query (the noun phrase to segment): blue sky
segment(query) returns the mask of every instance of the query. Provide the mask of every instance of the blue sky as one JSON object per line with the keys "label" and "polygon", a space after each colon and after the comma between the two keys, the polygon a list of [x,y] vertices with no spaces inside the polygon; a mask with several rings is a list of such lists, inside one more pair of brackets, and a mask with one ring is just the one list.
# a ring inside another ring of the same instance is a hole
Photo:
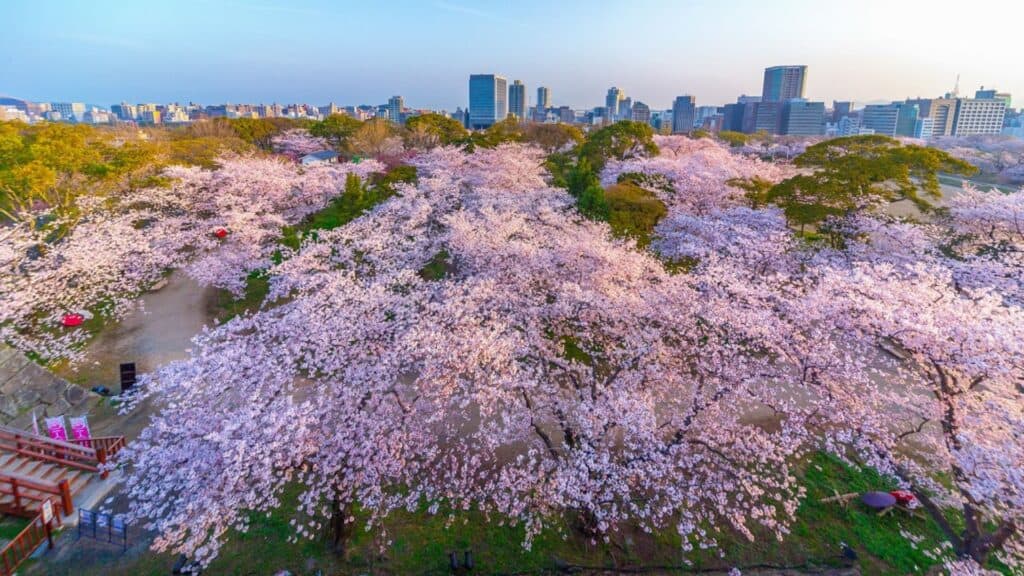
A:
{"label": "blue sky", "polygon": [[728,1],[682,0],[473,2],[469,0],[372,1],[354,2],[249,0],[149,2],[3,0],[1,10],[6,24],[0,38],[0,93],[36,100],[73,100],[105,105],[120,101],[239,102],[382,103],[393,94],[402,94],[409,106],[453,109],[466,104],[469,73],[493,72],[526,82],[532,103],[536,85],[551,87],[553,103],[582,107],[601,105],[608,86],[616,85],[655,108],[667,108],[676,94],[694,94],[699,104],[724,104],[742,93],[759,94],[763,67],[799,63],[809,65],[808,96],[818,100],[851,99],[861,102],[911,96],[936,96],[951,88],[959,71],[963,93],[984,84],[1014,93],[1016,106],[1024,102],[1024,0],[969,3],[945,0],[820,0]]}

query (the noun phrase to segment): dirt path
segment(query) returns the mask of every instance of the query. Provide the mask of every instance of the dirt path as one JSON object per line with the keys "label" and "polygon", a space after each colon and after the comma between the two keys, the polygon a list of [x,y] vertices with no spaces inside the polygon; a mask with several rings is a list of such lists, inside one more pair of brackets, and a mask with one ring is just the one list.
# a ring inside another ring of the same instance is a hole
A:
{"label": "dirt path", "polygon": [[[191,347],[191,339],[207,325],[213,324],[218,291],[212,288],[203,288],[181,271],[174,271],[161,288],[141,296],[141,306],[119,322],[106,327],[85,349],[85,358],[74,366],[60,370],[59,375],[86,388],[100,385],[108,387],[113,393],[119,392],[119,363],[135,361],[138,373],[150,372],[169,362],[186,358]],[[149,412],[144,405],[127,416],[118,416],[114,408],[104,402],[90,413],[90,424],[94,435],[124,435],[131,439],[148,423]]]}

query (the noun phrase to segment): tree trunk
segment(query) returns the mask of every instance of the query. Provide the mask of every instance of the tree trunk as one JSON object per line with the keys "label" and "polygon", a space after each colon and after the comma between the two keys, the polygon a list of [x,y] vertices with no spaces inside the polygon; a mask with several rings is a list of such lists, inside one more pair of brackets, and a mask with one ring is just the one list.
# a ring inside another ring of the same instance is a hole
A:
{"label": "tree trunk", "polygon": [[329,520],[327,538],[329,547],[338,555],[344,555],[346,552],[346,544],[352,533],[352,525],[345,520],[351,515],[352,505],[349,501],[343,507],[339,498],[335,497],[332,503],[332,508],[331,517]]}

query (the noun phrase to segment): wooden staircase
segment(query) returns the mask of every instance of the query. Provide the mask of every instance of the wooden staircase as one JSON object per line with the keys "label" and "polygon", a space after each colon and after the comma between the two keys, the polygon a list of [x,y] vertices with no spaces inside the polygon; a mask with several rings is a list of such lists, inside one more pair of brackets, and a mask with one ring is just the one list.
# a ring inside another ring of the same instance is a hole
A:
{"label": "wooden staircase", "polygon": [[124,446],[124,437],[103,437],[80,441],[65,442],[0,425],[0,512],[18,516],[32,518],[37,515],[43,502],[50,498],[61,516],[68,517],[74,510],[73,500],[96,476],[107,477],[106,463]]}

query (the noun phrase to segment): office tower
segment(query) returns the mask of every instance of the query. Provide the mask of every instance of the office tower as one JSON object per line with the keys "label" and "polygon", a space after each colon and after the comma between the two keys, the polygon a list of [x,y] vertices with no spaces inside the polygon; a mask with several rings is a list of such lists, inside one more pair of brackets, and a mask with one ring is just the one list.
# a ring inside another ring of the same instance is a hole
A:
{"label": "office tower", "polygon": [[632,116],[632,110],[633,102],[630,97],[625,97],[627,98],[622,99],[619,105],[619,111],[618,115],[617,120],[629,120]]}
{"label": "office tower", "polygon": [[780,122],[780,133],[784,135],[811,136],[817,136],[823,134],[825,114],[825,102],[809,102],[797,99],[784,102]]}
{"label": "office tower", "polygon": [[526,121],[527,102],[526,97],[527,96],[526,87],[520,80],[515,80],[508,88],[508,98],[509,114],[515,115],[520,122]]}
{"label": "office tower", "polygon": [[862,112],[861,127],[873,130],[875,134],[880,134],[892,137],[896,136],[897,127],[901,105],[897,103],[881,105],[867,105]]}
{"label": "office tower", "polygon": [[625,98],[624,92],[616,87],[610,87],[606,96],[606,117],[611,121],[618,119],[620,102]]}
{"label": "office tower", "polygon": [[899,105],[899,113],[897,118],[896,131],[896,136],[912,137],[916,137],[918,120],[920,115],[919,107],[911,104],[903,103]]}
{"label": "office tower", "polygon": [[776,102],[794,99],[800,99],[804,98],[807,67],[802,65],[795,66],[778,66],[765,68],[762,96],[762,102]]}
{"label": "office tower", "polygon": [[958,99],[952,135],[959,137],[986,134],[1001,134],[1006,111],[1006,102],[1001,99]]}
{"label": "office tower", "polygon": [[[749,104],[748,106],[752,108],[752,118],[753,124],[750,128],[750,133],[764,132],[768,134],[778,134],[780,129],[782,106],[782,102],[770,101],[763,101]],[[745,116],[745,128],[748,121]]]}
{"label": "office tower", "polygon": [[934,128],[933,119],[925,117],[918,117],[915,126],[914,137],[924,140],[931,140],[933,137]]}
{"label": "office tower", "polygon": [[717,116],[719,113],[718,107],[714,106],[700,106],[695,108],[694,123],[694,128],[702,127],[707,119]]}
{"label": "office tower", "polygon": [[118,119],[125,121],[131,121],[136,119],[137,116],[136,107],[125,102],[111,106],[111,111],[115,114]]}
{"label": "office tower", "polygon": [[728,104],[723,107],[723,115],[722,130],[734,131],[741,132],[745,131],[743,121],[746,112],[747,106],[759,102],[762,98],[743,95],[737,98],[737,102],[733,104]]}
{"label": "office tower", "polygon": [[832,121],[837,123],[844,117],[850,116],[853,108],[853,102],[849,101],[833,101]]}
{"label": "office tower", "polygon": [[537,87],[537,101],[536,106],[538,110],[545,110],[551,107],[550,96],[550,92],[549,88],[544,86]]}
{"label": "office tower", "polygon": [[982,100],[1001,100],[1005,102],[1006,108],[1010,107],[1012,99],[1010,93],[1000,92],[994,89],[986,89],[982,86],[975,94],[975,99]]}
{"label": "office tower", "polygon": [[648,105],[642,102],[638,101],[633,103],[631,109],[631,115],[630,119],[633,121],[648,124],[650,124],[651,120],[651,111]]}
{"label": "office tower", "polygon": [[845,136],[853,136],[861,134],[869,134],[872,132],[868,129],[861,130],[860,119],[855,116],[849,115],[841,118],[836,124],[836,136],[844,137]]}
{"label": "office tower", "polygon": [[688,133],[693,131],[695,111],[695,97],[686,95],[688,96],[680,96],[675,99],[672,110],[672,133]]}
{"label": "office tower", "polygon": [[943,98],[931,100],[930,104],[928,117],[932,118],[933,122],[933,137],[950,136],[953,134],[955,125],[957,105],[957,99]]}
{"label": "office tower", "polygon": [[84,103],[70,102],[55,102],[51,104],[51,111],[59,114],[61,120],[68,121],[82,121],[86,108]]}
{"label": "office tower", "polygon": [[475,74],[470,76],[469,87],[469,114],[468,129],[485,129],[500,121],[504,120],[508,114],[507,81],[504,77],[492,74]]}
{"label": "office tower", "polygon": [[402,96],[396,95],[389,98],[387,106],[387,115],[390,121],[397,124],[402,124],[402,115],[404,108],[404,100]]}

